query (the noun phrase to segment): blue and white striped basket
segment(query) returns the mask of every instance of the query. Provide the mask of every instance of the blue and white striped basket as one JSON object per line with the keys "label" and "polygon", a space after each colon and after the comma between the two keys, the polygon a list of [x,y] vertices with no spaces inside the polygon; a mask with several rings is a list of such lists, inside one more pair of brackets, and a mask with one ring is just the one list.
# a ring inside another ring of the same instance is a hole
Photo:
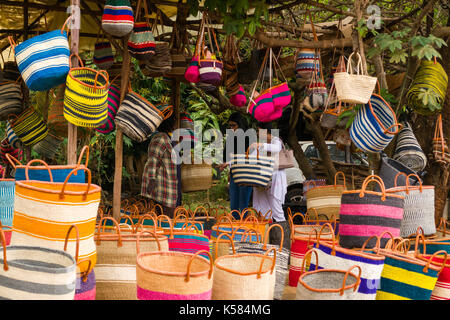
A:
{"label": "blue and white striped basket", "polygon": [[401,126],[397,121],[395,113],[387,102],[380,96],[374,93],[367,104],[361,106],[357,113],[349,131],[351,139],[357,147],[363,151],[376,153],[382,151],[390,143],[394,136],[398,133]]}
{"label": "blue and white striped basket", "polygon": [[30,90],[35,91],[45,91],[64,83],[70,68],[69,61],[70,52],[67,33],[64,28],[60,30],[56,30],[40,35],[34,37],[19,44],[14,48],[15,56],[19,70],[23,79]]}
{"label": "blue and white striped basket", "polygon": [[12,227],[13,216],[14,212],[14,207],[15,185],[15,179],[0,179],[0,221],[3,227],[7,226],[8,227]]}
{"label": "blue and white striped basket", "polygon": [[235,184],[256,187],[268,187],[271,180],[274,168],[274,158],[265,156],[257,155],[234,154],[231,161],[231,173]]}

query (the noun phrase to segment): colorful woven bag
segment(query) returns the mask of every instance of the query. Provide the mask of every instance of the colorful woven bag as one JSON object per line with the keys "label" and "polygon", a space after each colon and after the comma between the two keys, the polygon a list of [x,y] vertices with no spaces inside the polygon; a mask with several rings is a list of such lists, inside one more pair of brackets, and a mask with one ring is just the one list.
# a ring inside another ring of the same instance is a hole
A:
{"label": "colorful woven bag", "polygon": [[112,83],[111,84],[108,91],[108,114],[106,123],[94,129],[98,132],[102,134],[107,134],[115,130],[115,124],[114,120],[120,105],[120,88]]}
{"label": "colorful woven bag", "polygon": [[[91,183],[91,175],[90,170],[84,167],[80,167],[71,171],[63,183],[50,181],[50,182],[31,180],[16,181],[13,226],[13,231],[11,239],[11,245],[32,245],[52,249],[60,248],[63,244],[66,230],[69,226],[74,225],[78,228],[80,236],[78,258],[82,260],[87,259],[91,261],[91,267],[95,266],[97,258],[94,237],[95,227],[101,192],[101,187]],[[70,176],[80,170],[86,171],[88,176],[88,183],[68,183]],[[46,166],[50,174],[50,168],[41,160],[32,160],[27,165],[28,169],[33,162],[40,162]],[[85,272],[89,266],[87,262],[80,265],[80,272]],[[76,245],[73,236],[68,242],[70,249]],[[28,179],[28,170],[25,171]]]}
{"label": "colorful woven bag", "polygon": [[[212,38],[214,39],[214,43],[218,51],[220,47],[217,42],[215,31],[207,25],[212,23],[207,15],[205,17],[205,23],[203,27],[207,29],[211,53],[212,51],[211,57],[207,53],[208,51],[206,47],[200,47],[202,55],[199,61],[199,82],[212,85],[217,86],[221,83],[222,79],[223,63],[218,58],[220,52],[215,53],[214,46],[212,42]],[[200,34],[204,35],[204,31]],[[202,45],[204,40],[202,38]]]}
{"label": "colorful woven bag", "polygon": [[64,116],[67,121],[77,126],[83,127],[94,128],[102,125],[107,121],[108,113],[108,100],[109,77],[107,72],[103,70],[98,71],[91,68],[85,68],[79,56],[75,55],[79,59],[80,67],[71,68],[67,77],[64,101]]}
{"label": "colorful woven bag", "polygon": [[360,107],[350,127],[350,136],[356,147],[366,152],[371,152],[376,153],[384,150],[401,128],[401,124],[397,122],[396,114],[390,106],[380,95],[372,94],[368,102]]}
{"label": "colorful woven bag", "polygon": [[[142,300],[211,300],[213,281],[213,265],[212,258],[209,252],[200,251],[194,254],[172,251],[154,251],[138,253],[136,264],[136,277],[137,299]],[[204,253],[208,254],[209,259],[202,257]]]}
{"label": "colorful woven bag", "polygon": [[[63,240],[56,250],[36,245],[25,245],[23,242],[18,245],[6,245],[3,230],[0,229],[0,240],[3,257],[0,261],[0,295],[3,299],[14,300],[74,300],[76,281],[76,261],[78,254],[74,249],[69,252],[75,252],[75,256],[67,251],[68,240],[72,227],[64,229]],[[73,240],[78,244],[79,240],[78,237]]]}
{"label": "colorful woven bag", "polygon": [[249,155],[247,150],[246,154],[234,154],[231,161],[230,171],[234,181],[236,184],[241,185],[257,187],[267,187],[271,180],[274,167],[274,161],[273,157],[264,156],[260,156],[258,148],[256,155]]}
{"label": "colorful woven bag", "polygon": [[32,150],[39,154],[41,158],[52,159],[54,159],[61,146],[63,142],[64,138],[51,134],[53,133],[48,133],[46,137],[32,147]]}
{"label": "colorful woven bag", "polygon": [[[404,197],[404,214],[401,222],[400,233],[400,237],[407,237],[415,233],[420,226],[424,235],[429,236],[436,233],[435,216],[434,218],[435,206],[435,191],[434,186],[424,186],[417,175],[416,177],[419,182],[419,186],[409,186],[409,176],[402,172],[401,172],[396,175],[394,188],[387,189],[386,192],[392,194],[396,194]],[[397,178],[401,175],[406,176],[405,185],[397,185]]]}
{"label": "colorful woven bag", "polygon": [[14,149],[21,149],[22,147],[22,143],[18,136],[15,134],[11,126],[9,121],[6,121],[6,132],[9,143]]}
{"label": "colorful woven bag", "polygon": [[2,121],[7,120],[9,115],[11,114],[15,115],[19,115],[24,109],[23,104],[23,97],[20,84],[16,82],[4,82],[0,84],[0,120]]}
{"label": "colorful woven bag", "polygon": [[135,141],[142,142],[146,140],[153,132],[155,132],[163,120],[171,116],[174,107],[169,107],[163,112],[159,111],[153,104],[143,97],[132,91],[131,86],[129,86],[129,90],[122,102],[116,115],[115,122],[116,126],[122,130],[129,138]]}
{"label": "colorful woven bag", "polygon": [[5,165],[9,164],[7,156],[7,154],[16,158],[22,159],[23,153],[22,149],[16,149],[9,143],[8,138],[6,138],[1,141],[0,146],[0,158],[1,162]]}
{"label": "colorful woven bag", "polygon": [[[364,181],[361,190],[357,190],[343,191],[341,199],[339,234],[339,245],[345,248],[361,248],[368,239],[372,236],[377,236],[388,230],[394,237],[400,237],[400,230],[404,212],[404,197],[396,194],[387,193],[383,182],[380,177],[373,175],[369,175]],[[381,192],[371,191],[366,190],[369,182],[376,182],[381,188]],[[385,234],[381,241],[381,248],[386,245],[389,236]],[[367,248],[373,248],[375,244],[374,238],[367,244]]]}
{"label": "colorful woven bag", "polygon": [[64,30],[68,22],[72,17],[70,16],[66,21],[61,30],[57,30],[36,36],[25,41],[18,45],[15,44],[13,38],[9,37],[11,45],[14,49],[17,64],[23,79],[29,89],[33,91],[45,91],[64,83],[70,68],[69,63],[69,58],[70,52],[67,32]]}
{"label": "colorful woven bag", "polygon": [[[422,59],[413,81],[406,96],[407,104],[409,106],[416,112],[422,115],[426,116],[435,114],[441,111],[445,98],[448,81],[448,75],[440,63]],[[423,100],[421,97],[421,93],[430,90],[436,98],[439,107],[433,110],[424,105]]]}
{"label": "colorful woven bag", "polygon": [[54,98],[52,102],[49,106],[47,123],[53,132],[62,136],[67,136],[68,128],[68,123],[64,116],[64,102],[65,90],[66,86],[64,84],[54,89],[53,94],[54,92]]}
{"label": "colorful woven bag", "polygon": [[[96,282],[95,273],[89,266],[86,272],[77,274],[76,282],[76,286],[74,300],[96,300]],[[77,265],[86,262],[82,260],[80,260]]]}
{"label": "colorful woven bag", "polygon": [[102,27],[104,31],[113,36],[122,37],[130,33],[133,29],[134,24],[134,20],[133,11],[129,0],[106,0],[102,16]]}
{"label": "colorful woven bag", "polygon": [[238,107],[243,107],[246,105],[247,101],[247,100],[244,89],[241,85],[239,85],[239,89],[237,93],[234,95],[230,97],[230,103]]}
{"label": "colorful woven bag", "polygon": [[10,123],[11,127],[14,132],[22,142],[24,146],[31,146],[41,141],[47,136],[48,132],[48,128],[42,117],[42,115],[37,112],[34,107],[30,106],[17,116],[13,115],[10,115]]}
{"label": "colorful woven bag", "polygon": [[[104,70],[108,70],[114,63],[114,57],[111,43],[105,39],[104,34],[101,39],[97,39],[97,40],[94,47],[94,52],[93,61],[94,63],[99,69]],[[101,32],[102,28],[98,31]]]}
{"label": "colorful woven bag", "polygon": [[[341,203],[341,198],[342,194],[346,189],[345,173],[339,171],[335,174],[334,185],[329,185],[313,187],[308,190],[306,195],[306,199],[307,209],[309,210],[314,208],[317,215],[322,214],[329,219],[332,215],[339,220],[339,214]],[[339,185],[338,186],[337,179],[340,174],[343,178],[343,184]]]}
{"label": "colorful woven bag", "polygon": [[406,122],[404,122],[400,131],[397,137],[396,147],[394,152],[393,159],[400,162],[404,165],[410,169],[414,171],[423,171],[427,163],[427,158],[416,138],[410,124]]}
{"label": "colorful woven bag", "polygon": [[2,177],[0,180],[0,192],[2,201],[0,201],[0,218],[1,228],[5,234],[6,245],[10,245],[11,231],[14,213],[15,182],[15,179],[5,179],[6,170],[3,170]]}
{"label": "colorful woven bag", "polygon": [[[316,240],[314,244],[314,249],[318,252],[319,269],[338,269],[345,270],[354,265],[358,265],[361,269],[361,282],[358,288],[357,299],[360,300],[375,300],[379,286],[385,258],[383,255],[370,252],[363,250],[353,250],[344,248],[338,245],[333,233],[331,234],[332,238],[331,241],[326,240],[322,240],[321,236],[322,232],[326,227],[331,228],[331,224],[326,224],[322,226],[322,228],[316,235]],[[309,270],[316,270],[316,265],[311,260]],[[362,248],[364,250],[364,244]]]}
{"label": "colorful woven bag", "polygon": [[[128,40],[127,47],[129,52],[131,56],[139,60],[145,60],[149,57],[155,53],[155,49],[156,45],[155,40],[148,17],[147,1],[138,0],[137,5],[135,16],[135,21],[133,29]],[[139,21],[139,18],[141,9],[141,5],[142,1],[144,3],[145,21]]]}

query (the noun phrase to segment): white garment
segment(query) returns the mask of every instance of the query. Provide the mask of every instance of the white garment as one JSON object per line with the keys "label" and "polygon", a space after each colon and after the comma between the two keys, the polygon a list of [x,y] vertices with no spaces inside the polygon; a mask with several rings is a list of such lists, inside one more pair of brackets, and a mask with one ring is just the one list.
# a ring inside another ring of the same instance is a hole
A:
{"label": "white garment", "polygon": [[[273,171],[271,185],[269,189],[263,190],[259,188],[253,188],[253,207],[264,215],[270,210],[272,211],[272,217],[278,222],[286,221],[285,220],[284,212],[282,206],[284,202],[287,191],[287,182],[285,169]],[[263,152],[270,152],[273,157],[277,157],[283,146],[282,141],[277,137],[272,137],[271,143],[264,143],[259,148],[260,153]],[[257,151],[253,150],[251,154],[255,155]]]}

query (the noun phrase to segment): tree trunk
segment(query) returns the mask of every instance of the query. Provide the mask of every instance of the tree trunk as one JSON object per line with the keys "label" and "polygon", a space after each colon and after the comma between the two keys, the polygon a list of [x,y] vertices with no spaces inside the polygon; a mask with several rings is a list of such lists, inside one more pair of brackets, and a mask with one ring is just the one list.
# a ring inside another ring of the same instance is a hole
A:
{"label": "tree trunk", "polygon": [[333,184],[336,171],[335,167],[330,156],[329,152],[321,126],[319,121],[314,122],[309,122],[309,126],[313,134],[313,142],[318,151],[323,164],[327,170],[326,171],[327,175],[328,183]]}

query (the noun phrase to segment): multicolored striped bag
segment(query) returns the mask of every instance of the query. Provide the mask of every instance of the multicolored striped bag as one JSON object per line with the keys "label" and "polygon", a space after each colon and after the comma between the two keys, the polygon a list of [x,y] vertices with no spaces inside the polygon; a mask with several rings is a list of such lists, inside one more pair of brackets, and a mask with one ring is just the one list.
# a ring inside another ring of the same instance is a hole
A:
{"label": "multicolored striped bag", "polygon": [[238,93],[230,97],[230,103],[238,107],[244,107],[246,104],[247,100],[244,89],[241,84],[239,87]]}
{"label": "multicolored striped bag", "polygon": [[98,71],[91,68],[84,67],[83,63],[78,55],[74,55],[79,59],[80,67],[71,67],[66,82],[66,86],[64,100],[64,116],[67,121],[77,126],[83,127],[94,128],[102,125],[107,121],[108,111],[108,101],[109,75],[105,70]]}
{"label": "multicolored striped bag", "polygon": [[296,60],[295,70],[296,78],[309,83],[313,75],[317,70],[320,70],[320,52],[317,52],[316,49],[302,48],[297,51]]}
{"label": "multicolored striped bag", "polygon": [[13,148],[11,144],[9,143],[8,138],[6,138],[1,141],[0,146],[0,159],[3,164],[7,165],[9,164],[7,156],[7,154],[11,155],[13,157],[17,158],[22,159],[23,153],[22,149],[17,149]]}
{"label": "multicolored striped bag", "polygon": [[[212,42],[212,38],[214,39],[214,43],[218,51],[220,47],[217,42],[217,41],[214,29],[210,28],[207,24],[211,24],[210,18],[205,14],[205,24],[202,26],[207,29],[209,36],[210,48],[212,53],[210,57],[207,54],[208,49],[204,48],[200,48],[202,54],[199,60],[199,81],[205,84],[209,84],[214,86],[218,86],[222,80],[223,62],[218,59],[219,54],[220,52],[215,53],[214,46]],[[204,36],[204,30],[201,34]],[[200,43],[203,43],[203,37]]]}
{"label": "multicolored striped bag", "polygon": [[[75,225],[80,232],[79,251],[79,258],[90,260],[91,266],[95,266],[96,260],[96,247],[94,241],[95,226],[101,192],[101,187],[91,183],[91,173],[89,169],[82,167],[72,170],[63,183],[57,182],[48,182],[32,180],[16,181],[13,226],[13,231],[11,239],[11,245],[32,245],[52,249],[60,248],[64,242],[66,230],[70,225]],[[80,170],[86,171],[88,175],[88,183],[68,183],[70,176]],[[28,169],[33,162],[40,162],[46,165],[42,160],[32,160],[27,164],[26,175],[28,176]],[[80,272],[85,272],[89,266],[85,263],[80,266]],[[68,244],[71,249],[75,244],[74,238],[70,238]]]}
{"label": "multicolored striped bag", "polygon": [[402,123],[402,128],[399,132],[397,139],[395,151],[393,157],[393,159],[400,162],[407,167],[412,170],[417,172],[423,170],[426,166],[427,162],[427,158],[416,138],[413,131],[411,125],[407,122]]}
{"label": "multicolored striped bag", "polygon": [[3,121],[7,120],[10,114],[18,115],[22,112],[24,108],[23,103],[23,97],[20,84],[16,82],[2,82],[0,85],[0,120]]}
{"label": "multicolored striped bag", "polygon": [[[139,19],[141,8],[142,0],[138,0],[137,5],[135,16],[135,21],[134,26],[127,43],[127,47],[129,52],[131,56],[139,60],[145,60],[149,57],[155,53],[156,44],[155,40],[148,17],[148,12],[147,1],[143,0],[144,6],[143,4],[145,15],[145,21],[139,21]],[[156,18],[158,20],[158,13]]]}
{"label": "multicolored striped bag", "polygon": [[377,291],[376,300],[430,300],[431,296],[436,284],[440,271],[444,268],[444,263],[438,266],[431,262],[438,253],[445,253],[445,260],[447,257],[446,251],[439,251],[432,255],[429,260],[425,259],[424,260],[396,251],[380,249],[380,239],[378,239],[377,246],[375,250],[378,254],[385,256],[385,261],[380,281],[380,285]]}
{"label": "multicolored striped bag", "polygon": [[5,236],[6,245],[10,245],[11,231],[14,213],[15,182],[15,179],[5,179],[6,170],[3,170],[2,177],[0,180],[0,199],[3,199],[0,202],[0,224]]}
{"label": "multicolored striped bag", "polygon": [[36,144],[32,147],[32,150],[39,154],[41,158],[50,159],[54,159],[61,146],[64,139],[64,138],[54,135],[53,134],[49,132],[45,138]]}
{"label": "multicolored striped bag", "polygon": [[133,29],[134,24],[134,20],[133,11],[129,0],[106,0],[103,12],[101,21],[102,25],[102,29],[109,34],[113,36],[122,37],[130,33]]}
{"label": "multicolored striped bag", "polygon": [[[1,246],[3,253],[3,257],[0,261],[0,296],[2,299],[19,300],[74,300],[76,281],[76,261],[78,257],[77,251],[74,256],[67,251],[68,239],[73,226],[70,226],[68,233],[66,229],[63,238],[63,242],[59,244],[58,249],[51,249],[35,245],[6,245],[3,230],[0,229],[0,234]],[[79,238],[74,239],[78,245]]]}
{"label": "multicolored striped bag", "polygon": [[356,147],[366,152],[371,152],[376,153],[384,150],[401,128],[401,124],[397,122],[396,114],[390,106],[388,102],[378,94],[372,94],[368,102],[360,107],[350,127],[350,136]]}
{"label": "multicolored striped bag", "polygon": [[[387,193],[383,182],[380,177],[373,175],[369,175],[364,181],[361,190],[357,190],[343,191],[341,199],[340,218],[340,226],[339,245],[345,248],[361,248],[370,237],[379,235],[387,230],[395,237],[399,237],[402,219],[403,220],[405,201],[403,196]],[[381,188],[381,192],[372,191],[368,191],[367,187],[370,182],[376,182]],[[381,240],[382,249],[386,245],[389,236],[386,233]],[[367,248],[373,248],[375,244],[374,238],[367,244]]]}
{"label": "multicolored striped bag", "polygon": [[[333,234],[332,235],[332,241],[325,241],[320,238],[322,230],[317,233],[314,247],[318,254],[319,265],[319,269],[335,269],[346,270],[354,265],[358,265],[361,269],[361,283],[358,288],[357,300],[375,300],[378,287],[379,289],[380,280],[383,269],[385,257],[380,254],[371,253],[364,250],[351,250],[339,246]],[[309,270],[316,270],[316,265],[311,260]],[[330,223],[327,228],[331,228]],[[366,248],[363,244],[362,249]],[[325,228],[327,224],[321,227]]]}
{"label": "multicolored striped bag", "polygon": [[108,107],[108,112],[107,119],[106,123],[94,129],[98,132],[102,134],[107,134],[114,131],[116,127],[114,120],[120,105],[120,89],[116,84],[111,83],[108,92],[108,97],[107,101]]}
{"label": "multicolored striped bag", "polygon": [[6,121],[6,132],[9,143],[14,149],[22,149],[22,143],[18,136],[14,133],[14,130],[13,130],[9,121]]}
{"label": "multicolored striped bag", "polygon": [[99,69],[104,70],[108,70],[114,63],[114,57],[111,43],[108,41],[103,40],[99,42],[95,43],[94,50],[93,62]]}
{"label": "multicolored striped bag", "polygon": [[230,166],[231,175],[236,184],[241,185],[259,187],[267,187],[271,181],[274,168],[274,158],[267,156],[260,156],[258,147],[257,155],[249,155],[247,150],[246,154],[233,154]]}
{"label": "multicolored striped bag", "polygon": [[[137,257],[136,266],[137,299],[142,300],[211,300],[213,281],[213,265],[212,258],[209,252],[200,251],[194,254],[172,251],[155,251],[139,253]],[[204,253],[208,254],[209,260],[201,256]]]}
{"label": "multicolored striped bag", "polygon": [[[325,215],[328,219],[332,216],[339,220],[339,213],[341,205],[341,197],[343,192],[347,189],[346,187],[345,174],[339,170],[335,175],[334,181],[334,185],[329,185],[313,187],[308,190],[306,194],[306,199],[307,209],[309,210],[314,208],[316,210],[316,214],[321,214]],[[337,181],[339,175],[342,175],[343,179],[343,184],[338,186]]]}
{"label": "multicolored striped bag", "polygon": [[24,146],[31,146],[41,141],[47,136],[48,132],[48,128],[42,117],[42,115],[37,112],[34,107],[30,106],[17,116],[13,115],[9,116],[11,128],[21,141]]}
{"label": "multicolored striped bag", "polygon": [[162,121],[170,117],[173,111],[173,107],[169,107],[163,112],[159,111],[152,103],[140,95],[131,90],[131,86],[129,86],[129,90],[122,102],[116,115],[115,122],[117,128],[119,128],[131,139],[138,142],[144,142],[151,134],[157,130]]}
{"label": "multicolored striped bag", "polygon": [[[96,300],[96,281],[95,272],[88,267],[87,271],[82,273],[77,274],[76,285],[74,300]],[[86,261],[80,260],[77,265]],[[90,261],[87,262],[90,263]]]}
{"label": "multicolored striped bag", "polygon": [[13,38],[9,36],[9,40],[14,51],[17,64],[23,79],[29,89],[33,91],[45,91],[64,83],[70,68],[69,63],[69,58],[70,52],[68,40],[68,32],[64,30],[67,24],[72,17],[71,15],[63,25],[62,29],[49,32],[39,35],[25,41],[18,45],[15,44]]}

